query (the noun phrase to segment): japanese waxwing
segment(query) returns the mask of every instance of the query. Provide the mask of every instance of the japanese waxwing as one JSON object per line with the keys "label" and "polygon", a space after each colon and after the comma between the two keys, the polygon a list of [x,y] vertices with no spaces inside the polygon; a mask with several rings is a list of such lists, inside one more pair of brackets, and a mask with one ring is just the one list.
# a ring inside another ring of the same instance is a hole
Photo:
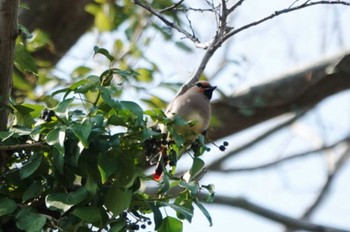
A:
{"label": "japanese waxwing", "polygon": [[[208,82],[204,81],[198,81],[187,89],[185,92],[178,95],[173,99],[166,109],[165,113],[168,118],[173,118],[176,116],[178,116],[186,121],[192,121],[194,124],[188,124],[184,126],[179,125],[174,128],[176,133],[182,135],[185,139],[185,146],[187,146],[196,139],[198,135],[206,131],[209,125],[211,115],[211,111],[210,100],[211,100],[213,91],[216,89],[216,86],[211,86]],[[153,176],[154,180],[160,181],[163,171],[163,166],[158,163],[157,167]],[[160,124],[160,128],[163,133],[167,132],[166,126]],[[160,162],[161,157],[160,155],[159,160]]]}
{"label": "japanese waxwing", "polygon": [[[198,81],[187,89],[185,92],[180,95],[175,97],[168,106],[165,113],[168,118],[173,118],[176,116],[178,116],[186,121],[191,121],[193,122],[192,126],[188,125],[184,126],[176,126],[175,128],[177,133],[181,134],[187,142],[191,142],[196,139],[199,134],[207,130],[210,121],[211,113],[210,101],[212,97],[212,94],[216,87],[217,86],[211,86],[208,82],[204,81]],[[166,131],[165,127],[160,129],[164,132]]]}

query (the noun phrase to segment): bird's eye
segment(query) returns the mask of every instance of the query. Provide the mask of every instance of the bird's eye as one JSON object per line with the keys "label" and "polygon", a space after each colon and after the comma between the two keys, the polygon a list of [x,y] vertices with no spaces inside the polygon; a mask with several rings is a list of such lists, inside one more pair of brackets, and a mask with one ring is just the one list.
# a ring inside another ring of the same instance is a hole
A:
{"label": "bird's eye", "polygon": [[205,86],[201,83],[196,83],[196,86],[200,88],[203,88]]}

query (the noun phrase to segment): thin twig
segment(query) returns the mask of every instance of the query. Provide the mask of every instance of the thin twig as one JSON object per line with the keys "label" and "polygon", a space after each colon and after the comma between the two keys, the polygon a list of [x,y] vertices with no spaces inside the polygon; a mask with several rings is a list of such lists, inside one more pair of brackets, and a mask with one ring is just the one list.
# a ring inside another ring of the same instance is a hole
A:
{"label": "thin twig", "polygon": [[297,154],[293,155],[271,162],[261,165],[251,167],[237,168],[233,168],[221,170],[212,170],[224,173],[242,172],[257,171],[263,170],[269,168],[274,167],[283,163],[285,163],[291,160],[302,158],[307,156],[316,154],[320,152],[332,149],[340,144],[344,143],[345,142],[350,142],[350,136],[348,136],[330,145],[320,147],[320,148],[315,149],[307,151]]}
{"label": "thin twig", "polygon": [[200,43],[199,39],[184,29],[175,24],[176,23],[171,22],[162,15],[156,10],[149,5],[145,4],[138,0],[133,0],[134,4],[138,5],[143,8],[150,12],[152,14],[159,18],[163,23],[172,28],[185,35],[186,37],[187,38],[194,42],[195,44]]}
{"label": "thin twig", "polygon": [[180,0],[178,3],[174,3],[174,4],[168,7],[164,8],[165,9],[158,11],[161,13],[166,12],[164,11],[169,11],[174,9],[180,5],[184,2],[184,0]]}
{"label": "thin twig", "polygon": [[256,26],[266,21],[274,18],[283,14],[302,9],[307,7],[324,4],[325,5],[343,5],[350,6],[350,2],[340,1],[326,1],[308,2],[308,1],[303,4],[298,6],[292,7],[285,9],[277,11],[270,15],[254,22],[245,25],[232,31],[231,32],[226,34],[222,40],[222,42],[226,41],[229,38],[240,32],[248,29],[254,26]]}
{"label": "thin twig", "polygon": [[236,8],[237,8],[246,0],[241,0],[239,1],[230,8],[228,10],[228,14],[230,14],[236,10]]}

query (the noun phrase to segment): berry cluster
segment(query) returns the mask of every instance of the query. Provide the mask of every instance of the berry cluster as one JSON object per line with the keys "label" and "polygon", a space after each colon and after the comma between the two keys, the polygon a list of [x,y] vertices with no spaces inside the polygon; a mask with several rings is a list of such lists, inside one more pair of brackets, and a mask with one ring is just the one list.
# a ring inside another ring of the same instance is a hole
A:
{"label": "berry cluster", "polygon": [[230,144],[226,141],[224,141],[222,145],[218,146],[218,147],[220,151],[225,151],[227,146]]}
{"label": "berry cluster", "polygon": [[129,230],[136,231],[140,229],[146,229],[147,226],[152,225],[152,222],[150,218],[144,216],[138,211],[138,207],[135,206],[131,211],[124,211],[120,216],[120,217],[125,219],[127,223],[126,229]]}
{"label": "berry cluster", "polygon": [[53,110],[43,109],[41,113],[41,114],[40,118],[47,122],[51,122],[52,121],[52,117],[55,116],[55,112]]}

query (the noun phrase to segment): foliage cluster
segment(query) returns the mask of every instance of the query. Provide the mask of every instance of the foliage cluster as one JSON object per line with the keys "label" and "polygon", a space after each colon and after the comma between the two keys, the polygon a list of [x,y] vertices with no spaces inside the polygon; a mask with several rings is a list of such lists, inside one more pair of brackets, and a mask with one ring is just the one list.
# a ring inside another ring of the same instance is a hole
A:
{"label": "foliage cluster", "polygon": [[[208,202],[213,199],[213,186],[200,186],[196,177],[204,169],[204,162],[198,157],[206,151],[203,135],[197,140],[189,181],[174,177],[177,160],[185,149],[184,138],[177,134],[173,127],[189,123],[177,118],[173,120],[168,120],[160,109],[144,111],[137,103],[130,101],[116,100],[123,90],[123,85],[114,85],[113,79],[119,79],[128,82],[144,80],[137,71],[116,68],[111,65],[116,58],[105,49],[95,46],[94,52],[105,57],[110,61],[109,67],[99,75],[90,75],[88,69],[80,67],[74,71],[80,73],[68,87],[59,89],[44,98],[44,103],[37,98],[32,98],[38,102],[24,103],[11,101],[12,121],[8,131],[0,132],[0,150],[4,158],[0,173],[0,212],[2,228],[16,230],[14,226],[23,231],[38,231],[52,229],[67,231],[89,231],[93,230],[132,231],[144,228],[154,223],[154,231],[182,231],[182,220],[192,221],[194,204],[205,214],[211,225],[211,218],[199,199],[197,194],[204,188],[208,193]],[[17,73],[23,77],[40,77],[36,61],[32,58],[29,47],[40,37],[36,37],[26,44],[19,39],[16,48],[15,64]],[[172,157],[172,168],[165,172],[161,182],[155,184],[157,190],[141,187],[153,182],[152,176],[146,175],[145,171],[149,166],[149,159],[156,157],[165,170],[168,162],[159,155],[159,150],[149,151],[150,146],[166,146],[166,156]],[[170,135],[165,135],[151,128],[150,123],[162,123],[167,125]],[[174,216],[161,214],[162,209],[167,207],[175,211]],[[164,140],[164,136],[171,141],[164,145],[159,142]],[[16,88],[22,84],[15,80]]]}

